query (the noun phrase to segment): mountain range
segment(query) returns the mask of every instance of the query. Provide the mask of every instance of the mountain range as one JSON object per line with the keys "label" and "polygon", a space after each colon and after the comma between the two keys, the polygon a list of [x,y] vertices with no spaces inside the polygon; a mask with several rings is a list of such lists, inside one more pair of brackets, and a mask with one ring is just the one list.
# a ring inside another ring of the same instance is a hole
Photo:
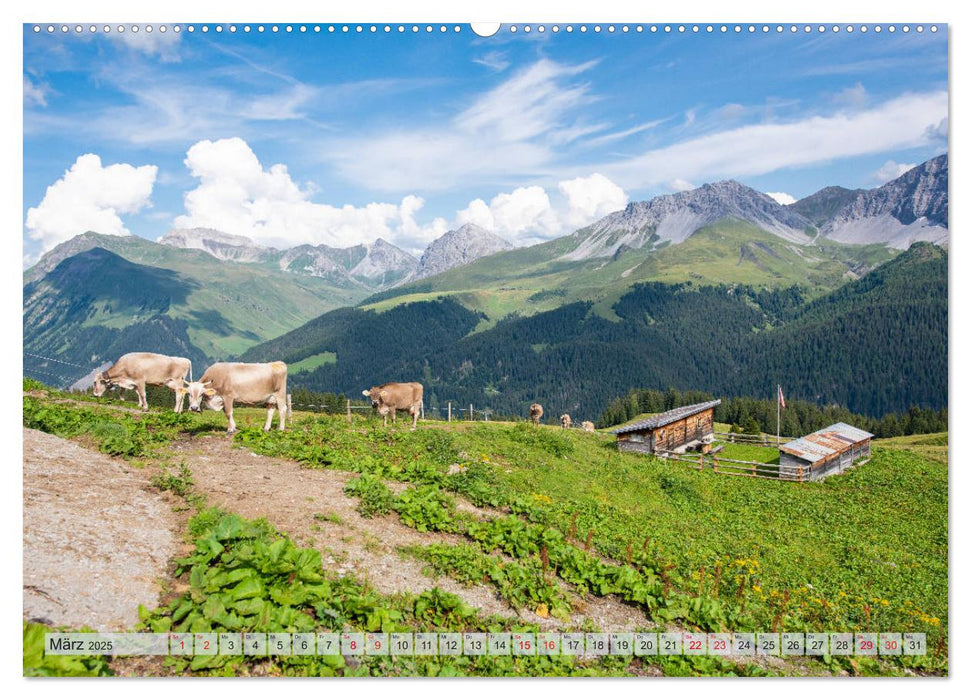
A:
{"label": "mountain range", "polygon": [[[787,206],[739,182],[724,181],[630,205],[570,234],[535,246],[516,248],[492,232],[469,223],[433,241],[419,259],[383,240],[346,248],[305,245],[282,249],[259,245],[245,237],[210,229],[175,229],[153,242],[133,236],[108,236],[87,232],[56,247],[24,274],[24,345],[31,354],[90,368],[128,349],[153,347],[190,356],[200,363],[237,356],[253,359],[272,351],[292,363],[295,382],[305,379],[319,389],[350,389],[325,384],[355,352],[337,348],[340,333],[350,332],[358,313],[374,319],[402,306],[410,307],[416,323],[446,302],[454,328],[482,343],[498,325],[570,307],[614,325],[627,323],[620,309],[643,284],[738,287],[767,291],[798,288],[802,304],[827,295],[881,267],[919,240],[947,246],[948,164],[946,153],[877,188],[868,191],[829,187]],[[52,373],[57,365],[25,357],[25,372]]]}

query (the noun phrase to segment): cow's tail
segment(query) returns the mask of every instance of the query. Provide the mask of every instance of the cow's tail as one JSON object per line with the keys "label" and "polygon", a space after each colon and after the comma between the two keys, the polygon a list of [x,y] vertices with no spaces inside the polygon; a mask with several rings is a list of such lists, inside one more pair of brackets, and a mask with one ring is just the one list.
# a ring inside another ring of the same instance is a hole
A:
{"label": "cow's tail", "polygon": [[190,358],[189,363],[189,373],[188,371],[189,377],[189,382],[193,382],[194,381],[193,376],[192,363]]}

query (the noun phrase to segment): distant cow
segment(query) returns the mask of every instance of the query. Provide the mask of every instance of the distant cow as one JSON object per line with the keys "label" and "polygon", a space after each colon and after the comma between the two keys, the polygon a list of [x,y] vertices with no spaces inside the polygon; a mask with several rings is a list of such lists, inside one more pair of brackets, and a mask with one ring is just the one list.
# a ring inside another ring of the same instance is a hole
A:
{"label": "distant cow", "polygon": [[363,395],[370,398],[373,406],[384,419],[383,424],[387,426],[387,415],[391,414],[393,426],[396,423],[396,410],[406,410],[413,418],[412,430],[416,429],[418,417],[421,411],[423,400],[423,385],[416,382],[409,383],[388,383],[362,391]]}
{"label": "distant cow", "polygon": [[108,369],[95,375],[93,391],[94,396],[101,397],[110,386],[117,386],[123,389],[134,389],[138,397],[138,405],[143,411],[149,408],[145,393],[146,385],[166,386],[176,392],[175,412],[182,412],[184,395],[180,390],[186,378],[192,379],[192,368],[190,359],[145,352],[135,352],[124,355]]}
{"label": "distant cow", "polygon": [[287,399],[287,366],[284,362],[276,361],[268,363],[217,363],[208,368],[198,382],[186,382],[183,392],[189,396],[189,409],[198,412],[202,411],[202,401],[206,400],[206,405],[213,410],[223,410],[228,420],[228,433],[234,433],[236,428],[233,416],[234,403],[267,405],[268,413],[264,430],[270,430],[275,409],[279,409],[279,429],[284,430],[288,410]]}
{"label": "distant cow", "polygon": [[572,428],[572,420],[569,414],[563,414],[560,418],[561,426],[564,428]]}
{"label": "distant cow", "polygon": [[595,424],[590,421],[583,421],[581,425],[583,430],[587,432],[595,432]]}
{"label": "distant cow", "polygon": [[534,403],[529,407],[530,419],[534,425],[538,425],[544,413],[543,408],[540,404]]}

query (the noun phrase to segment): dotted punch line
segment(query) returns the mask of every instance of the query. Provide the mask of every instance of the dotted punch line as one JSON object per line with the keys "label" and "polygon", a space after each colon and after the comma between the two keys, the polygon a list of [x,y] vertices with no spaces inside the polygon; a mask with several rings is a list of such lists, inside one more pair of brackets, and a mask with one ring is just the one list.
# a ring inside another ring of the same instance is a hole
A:
{"label": "dotted punch line", "polygon": [[[523,25],[512,24],[483,30],[473,25],[472,32],[481,36],[490,36],[503,29],[511,34],[552,33],[608,34],[647,33],[681,34],[720,33],[778,34],[841,33],[883,33],[938,32],[938,25],[799,25],[766,24],[758,25],[598,25],[557,25]],[[392,34],[433,34],[462,33],[462,25],[303,25],[237,25],[233,24],[171,25],[97,25],[33,24],[33,33],[63,34],[102,33],[179,33],[183,32],[220,33],[263,33]]]}

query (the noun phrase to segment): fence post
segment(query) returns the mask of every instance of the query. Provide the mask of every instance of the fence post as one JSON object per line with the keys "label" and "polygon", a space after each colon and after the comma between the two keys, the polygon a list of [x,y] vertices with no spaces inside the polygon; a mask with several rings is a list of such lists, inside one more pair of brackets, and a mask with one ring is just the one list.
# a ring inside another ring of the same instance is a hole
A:
{"label": "fence post", "polygon": [[425,419],[424,409],[424,405],[423,400],[420,405],[420,419],[423,420]]}
{"label": "fence post", "polygon": [[469,417],[470,421],[474,421],[474,417],[473,404],[470,403],[469,408]]}
{"label": "fence post", "polygon": [[347,399],[346,404],[346,406],[347,420],[349,424],[352,422],[351,413],[351,403],[349,399]]}
{"label": "fence post", "polygon": [[718,469],[717,458],[716,456],[712,455],[713,469],[713,471],[717,473]]}
{"label": "fence post", "polygon": [[699,471],[703,471],[704,466],[703,461],[704,456],[703,453],[699,453]]}
{"label": "fence post", "polygon": [[452,403],[450,400],[448,403],[448,422],[451,422],[452,418]]}
{"label": "fence post", "polygon": [[292,420],[292,395],[288,393],[286,396],[286,404],[287,402],[286,411],[287,415],[286,416],[287,420]]}

